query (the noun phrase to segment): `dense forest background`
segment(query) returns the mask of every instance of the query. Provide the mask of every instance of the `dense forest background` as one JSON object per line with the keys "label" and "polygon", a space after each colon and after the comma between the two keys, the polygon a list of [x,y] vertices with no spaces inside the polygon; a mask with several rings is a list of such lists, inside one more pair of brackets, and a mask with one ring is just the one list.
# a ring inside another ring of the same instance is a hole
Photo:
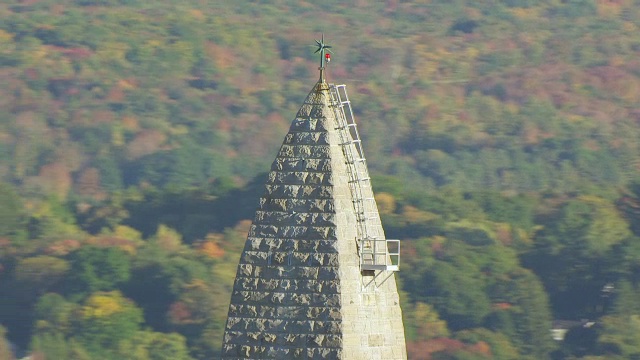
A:
{"label": "dense forest background", "polygon": [[[11,359],[9,342],[18,355],[32,354],[35,359],[213,359],[219,349],[236,265],[268,168],[300,104],[318,78],[313,44],[322,32],[335,51],[327,74],[330,82],[347,83],[388,237],[404,239],[402,271],[398,273],[410,359],[640,359],[640,4],[638,0],[530,0],[480,1],[452,0],[321,1],[277,0],[21,0],[0,5],[0,359]],[[563,341],[551,339],[551,326],[570,328]]]}

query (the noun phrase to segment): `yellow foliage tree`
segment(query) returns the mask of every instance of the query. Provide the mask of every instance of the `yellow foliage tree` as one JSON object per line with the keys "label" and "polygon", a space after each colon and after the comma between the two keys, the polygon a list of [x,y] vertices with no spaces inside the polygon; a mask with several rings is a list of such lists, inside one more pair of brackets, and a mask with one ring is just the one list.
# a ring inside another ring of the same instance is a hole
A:
{"label": "yellow foliage tree", "polygon": [[208,256],[214,258],[219,258],[223,256],[224,255],[224,251],[217,243],[211,242],[205,242],[201,248],[201,251],[207,255]]}
{"label": "yellow foliage tree", "polygon": [[412,321],[414,322],[417,329],[417,335],[421,340],[444,337],[449,337],[449,332],[446,321],[440,319],[438,313],[428,304],[421,302],[417,302],[414,308]]}
{"label": "yellow foliage tree", "polygon": [[180,233],[169,227],[163,224],[160,224],[157,230],[154,238],[159,247],[167,251],[178,251],[182,244],[182,237]]}
{"label": "yellow foliage tree", "polygon": [[140,329],[140,325],[143,321],[142,311],[130,300],[126,298],[118,291],[100,292],[92,294],[78,312],[78,321],[76,321],[75,337],[83,347],[93,354],[104,354],[112,358],[124,358],[122,354],[117,354],[121,345],[136,335]]}
{"label": "yellow foliage tree", "polygon": [[382,192],[375,195],[375,199],[378,206],[378,209],[381,214],[390,214],[394,212],[396,208],[396,201],[394,196],[388,193]]}
{"label": "yellow foliage tree", "polygon": [[123,310],[122,299],[118,292],[107,292],[105,293],[97,293],[88,298],[86,305],[82,309],[82,316],[85,318],[101,318],[106,317]]}

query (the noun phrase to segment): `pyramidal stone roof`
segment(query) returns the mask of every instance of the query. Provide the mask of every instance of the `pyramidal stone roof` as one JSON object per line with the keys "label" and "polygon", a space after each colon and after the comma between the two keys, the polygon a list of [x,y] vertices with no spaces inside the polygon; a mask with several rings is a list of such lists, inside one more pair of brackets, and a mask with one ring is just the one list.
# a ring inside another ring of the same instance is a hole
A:
{"label": "pyramidal stone roof", "polygon": [[[238,266],[224,336],[221,359],[282,359],[405,360],[406,356],[404,333],[397,289],[393,271],[361,271],[358,249],[358,222],[350,180],[352,176],[346,150],[356,151],[353,144],[344,145],[345,132],[339,129],[336,107],[329,87],[322,77],[305,99],[294,120],[273,163]],[[385,238],[374,201],[368,224],[377,237]],[[366,191],[374,200],[370,186]]]}

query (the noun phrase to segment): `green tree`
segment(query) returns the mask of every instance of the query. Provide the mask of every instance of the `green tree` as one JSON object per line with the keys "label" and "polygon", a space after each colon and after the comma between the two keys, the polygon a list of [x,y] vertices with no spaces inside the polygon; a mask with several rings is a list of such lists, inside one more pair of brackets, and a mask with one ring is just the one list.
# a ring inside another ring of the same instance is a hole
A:
{"label": "green tree", "polygon": [[42,354],[46,359],[59,360],[69,359],[69,347],[63,334],[59,332],[49,332],[37,334],[31,339],[31,351],[36,354]]}
{"label": "green tree", "polygon": [[157,251],[155,260],[152,262],[137,263],[132,270],[131,279],[124,289],[127,296],[134,300],[140,307],[144,309],[146,324],[156,330],[163,331],[167,331],[169,328],[166,315],[169,309],[170,304],[175,301],[177,296],[170,290],[170,284],[171,278],[167,275],[166,262],[166,254]]}
{"label": "green tree", "polygon": [[613,204],[602,198],[590,196],[582,196],[565,203],[547,219],[542,219],[545,227],[536,237],[534,248],[523,256],[525,264],[534,270],[543,281],[550,296],[554,311],[568,317],[580,318],[589,317],[601,304],[600,292],[603,286],[619,273],[620,261],[619,249],[624,248],[631,236],[628,225],[616,210]]}
{"label": "green tree", "polygon": [[117,248],[103,248],[92,246],[85,246],[70,255],[71,268],[71,275],[68,279],[68,287],[72,294],[83,296],[96,291],[106,291],[114,289],[128,281],[130,277],[130,260],[128,255],[123,251]]}
{"label": "green tree", "polygon": [[132,360],[191,360],[188,350],[185,338],[177,333],[172,333],[168,334],[148,331],[139,331],[129,340],[121,343],[119,351],[124,358]]}
{"label": "green tree", "polygon": [[87,351],[76,339],[73,338],[68,341],[69,347],[69,360],[91,360],[93,359]]}
{"label": "green tree", "polygon": [[52,239],[58,239],[62,237],[68,237],[75,238],[80,237],[84,234],[77,225],[73,212],[68,208],[69,204],[61,201],[55,196],[50,195],[42,201],[36,202],[36,208],[31,211],[29,222],[30,238],[39,239],[43,242]]}
{"label": "green tree", "polygon": [[18,243],[26,238],[26,220],[25,211],[20,197],[12,186],[0,182],[0,211],[0,238],[5,237],[10,237],[14,242]]}
{"label": "green tree", "polygon": [[97,292],[88,297],[77,314],[72,334],[77,339],[79,344],[96,358],[111,359],[120,359],[122,355],[118,351],[125,341],[132,339],[140,329],[140,325],[143,321],[142,311],[130,300],[123,297],[121,293],[117,291]]}
{"label": "green tree", "polygon": [[471,267],[466,267],[466,269],[461,269],[450,263],[439,263],[424,280],[425,285],[428,284],[429,293],[425,300],[430,303],[433,303],[439,313],[441,313],[451,328],[456,330],[464,328],[477,327],[482,323],[485,317],[490,311],[490,302],[486,293],[484,292],[483,283],[478,281],[469,273],[478,270]]}
{"label": "green tree", "polygon": [[438,313],[428,304],[421,302],[412,303],[413,308],[404,310],[406,314],[411,314],[411,316],[405,317],[404,324],[407,333],[412,335],[411,337],[416,339],[425,340],[449,336],[449,331],[447,327],[446,321],[440,319]]}
{"label": "green tree", "polygon": [[[633,359],[640,358],[640,306],[637,300],[640,294],[637,284],[627,280],[622,280],[615,284],[614,288],[607,295],[613,303],[606,316],[601,317],[594,327],[583,329],[575,336],[568,338],[573,346],[574,354],[582,349],[582,353],[599,353],[609,358],[618,359]],[[591,341],[584,341],[584,337]],[[567,336],[572,335],[571,331]]]}
{"label": "green tree", "polygon": [[58,332],[62,334],[69,335],[72,327],[73,316],[79,305],[68,301],[63,297],[56,293],[48,293],[40,297],[34,308],[34,316],[35,320],[34,327],[36,333],[45,333]]}
{"label": "green tree", "polygon": [[628,185],[628,189],[623,190],[621,198],[617,202],[617,207],[622,210],[629,222],[630,228],[636,236],[640,236],[640,180],[635,180]]}
{"label": "green tree", "polygon": [[522,359],[522,355],[519,354],[518,350],[511,342],[508,336],[500,332],[495,332],[482,328],[476,328],[478,329],[464,330],[456,333],[454,337],[466,343],[475,344],[483,341],[489,345],[492,359],[509,360],[517,360]]}
{"label": "green tree", "polygon": [[514,336],[512,340],[514,344],[518,348],[520,353],[533,359],[540,359],[548,357],[551,352],[555,349],[555,345],[549,333],[552,323],[551,313],[547,296],[540,282],[532,272],[520,268],[512,273],[512,286],[509,295],[509,300],[514,306],[509,311],[515,331]]}
{"label": "green tree", "polygon": [[16,290],[20,289],[26,297],[37,297],[51,289],[55,288],[66,275],[70,267],[67,261],[54,257],[45,255],[22,259],[18,262],[14,271],[14,278]]}
{"label": "green tree", "polygon": [[597,340],[600,350],[609,356],[616,356],[627,359],[635,359],[640,358],[640,314],[634,314],[611,316],[605,316],[600,319],[601,327],[600,335]]}
{"label": "green tree", "polygon": [[117,156],[113,154],[105,154],[100,157],[96,159],[96,166],[100,173],[100,181],[103,188],[111,192],[123,189],[123,183],[122,174],[117,160]]}

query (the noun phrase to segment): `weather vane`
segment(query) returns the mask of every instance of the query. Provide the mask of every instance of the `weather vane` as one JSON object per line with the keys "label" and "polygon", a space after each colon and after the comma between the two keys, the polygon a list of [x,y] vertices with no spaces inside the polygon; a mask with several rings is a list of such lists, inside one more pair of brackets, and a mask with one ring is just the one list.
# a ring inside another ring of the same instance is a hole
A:
{"label": "weather vane", "polygon": [[322,34],[322,39],[321,41],[315,40],[317,45],[317,50],[313,53],[319,53],[319,51],[321,56],[320,61],[320,68],[324,68],[325,61],[328,62],[330,61],[330,55],[331,51],[328,49],[332,47],[324,43],[324,34]]}
{"label": "weather vane", "polygon": [[328,63],[331,59],[331,54],[330,46],[324,43],[324,35],[323,33],[321,41],[315,40],[317,45],[317,50],[313,53],[320,53],[320,69],[319,67],[320,73],[321,81],[324,82],[324,76],[325,62]]}

